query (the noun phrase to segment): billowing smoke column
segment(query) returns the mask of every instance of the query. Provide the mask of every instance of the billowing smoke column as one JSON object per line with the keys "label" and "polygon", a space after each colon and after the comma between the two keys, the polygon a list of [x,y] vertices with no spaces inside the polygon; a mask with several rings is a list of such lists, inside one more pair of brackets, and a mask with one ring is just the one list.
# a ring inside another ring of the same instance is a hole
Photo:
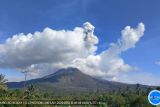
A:
{"label": "billowing smoke column", "polygon": [[[126,51],[131,48],[134,48],[136,43],[138,42],[143,35],[145,30],[144,24],[143,23],[139,23],[137,28],[134,29],[129,26],[125,27],[125,28],[121,33],[122,37],[115,43],[111,43],[109,49],[105,50],[101,53],[98,55],[89,55],[88,57],[84,58],[78,58],[74,60],[75,67],[78,67],[80,70],[89,75],[106,79],[107,78],[111,78],[116,81],[116,77],[114,76],[118,75],[118,73],[131,71],[136,70],[136,67],[133,67],[127,64],[126,65],[124,61],[120,56],[121,53],[122,55],[122,52]],[[89,34],[92,34],[93,32],[94,27],[89,27],[87,35]],[[88,24],[86,28],[88,28],[89,24]],[[87,36],[87,39],[91,37],[91,36],[89,37]]]}
{"label": "billowing smoke column", "polygon": [[87,22],[83,24],[85,37],[84,40],[86,42],[85,45],[86,47],[89,51],[90,52],[92,53],[96,51],[97,49],[98,48],[94,45],[98,43],[98,38],[92,33],[94,33],[94,29],[95,27],[88,22]]}

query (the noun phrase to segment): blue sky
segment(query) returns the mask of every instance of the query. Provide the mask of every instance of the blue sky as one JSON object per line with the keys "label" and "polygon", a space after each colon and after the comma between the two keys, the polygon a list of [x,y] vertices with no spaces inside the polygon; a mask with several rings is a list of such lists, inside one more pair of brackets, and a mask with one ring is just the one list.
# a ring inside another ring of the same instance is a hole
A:
{"label": "blue sky", "polygon": [[[126,52],[121,54],[125,62],[131,65],[136,66],[144,72],[148,72],[154,75],[160,75],[160,65],[154,63],[160,60],[160,26],[160,5],[159,7],[160,1],[158,0],[123,0],[119,1],[115,0],[1,0],[0,3],[0,43],[4,43],[5,40],[15,34],[22,32],[26,34],[30,32],[32,33],[36,31],[42,31],[45,27],[49,27],[57,30],[64,29],[68,29],[72,30],[76,26],[81,26],[84,22],[88,21],[92,23],[95,27],[95,33],[98,37],[100,41],[98,45],[99,47],[97,53],[99,53],[109,47],[110,42],[116,42],[119,37],[120,39],[120,34],[122,29],[127,25],[135,27],[139,22],[143,22],[146,28],[144,36],[141,39],[136,45],[136,48],[131,49]],[[21,76],[21,74],[12,69],[5,69],[1,68],[0,73],[2,73],[9,77],[13,75],[17,76]]]}

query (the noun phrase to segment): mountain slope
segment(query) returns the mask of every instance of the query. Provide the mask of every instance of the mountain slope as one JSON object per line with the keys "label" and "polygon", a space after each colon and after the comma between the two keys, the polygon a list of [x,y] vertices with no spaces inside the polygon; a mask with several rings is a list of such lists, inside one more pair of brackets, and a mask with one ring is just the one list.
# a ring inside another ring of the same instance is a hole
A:
{"label": "mountain slope", "polygon": [[[80,93],[95,92],[99,91],[101,92],[114,90],[123,89],[127,87],[129,87],[134,90],[136,86],[137,85],[133,85],[116,82],[104,80],[94,78],[90,76],[83,73],[76,68],[68,68],[66,69],[61,69],[57,71],[58,72],[46,76],[41,78],[30,80],[29,79],[26,83],[27,85],[32,84],[34,84],[40,91],[45,92],[56,93],[60,94],[69,93],[67,94],[74,93]],[[8,83],[9,88],[23,88],[24,84],[24,81],[20,82],[12,82]],[[144,89],[148,87],[149,86],[140,85],[141,88]]]}

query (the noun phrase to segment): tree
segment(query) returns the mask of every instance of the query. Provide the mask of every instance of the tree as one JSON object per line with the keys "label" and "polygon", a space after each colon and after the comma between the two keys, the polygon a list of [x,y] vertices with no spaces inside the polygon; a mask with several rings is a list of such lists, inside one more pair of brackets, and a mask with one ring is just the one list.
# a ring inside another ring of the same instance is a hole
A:
{"label": "tree", "polygon": [[112,105],[116,106],[117,107],[122,107],[120,106],[125,105],[126,102],[125,101],[124,97],[123,97],[119,95],[113,95],[112,98]]}
{"label": "tree", "polygon": [[0,75],[0,91],[2,92],[6,92],[8,89],[7,85],[6,82],[7,84],[7,79],[5,79],[5,76],[1,74]]}
{"label": "tree", "polygon": [[19,89],[13,89],[15,90],[10,90],[8,93],[11,98],[12,96],[12,99],[22,99],[23,97],[23,91]]}
{"label": "tree", "polygon": [[40,96],[36,93],[36,89],[35,88],[32,84],[28,86],[27,89],[24,94],[24,99],[34,99],[39,97]]}

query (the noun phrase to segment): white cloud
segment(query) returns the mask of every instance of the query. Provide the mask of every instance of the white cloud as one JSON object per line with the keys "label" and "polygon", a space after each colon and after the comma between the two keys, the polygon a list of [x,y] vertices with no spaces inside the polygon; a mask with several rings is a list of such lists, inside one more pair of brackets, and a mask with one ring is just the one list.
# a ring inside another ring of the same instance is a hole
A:
{"label": "white cloud", "polygon": [[23,69],[33,71],[29,73],[33,76],[33,78],[41,76],[46,75],[55,71],[58,69],[66,67],[77,67],[83,72],[89,75],[104,78],[110,78],[115,79],[115,76],[122,72],[128,72],[136,68],[125,63],[121,56],[120,56],[122,52],[126,51],[130,48],[134,48],[136,44],[143,35],[145,28],[143,23],[139,23],[137,28],[132,28],[128,25],[121,33],[121,38],[115,43],[111,43],[110,47],[101,53],[96,55],[97,46],[95,45],[98,44],[98,37],[94,35],[94,26],[87,22],[81,27],[77,27],[72,31],[67,31],[63,30],[57,31],[50,28],[46,28],[41,32],[36,31],[34,34],[30,34],[30,33],[26,35],[22,33],[15,35],[12,37],[7,39],[5,43],[0,45],[0,67],[7,68],[7,67],[14,68],[19,70]]}
{"label": "white cloud", "polygon": [[[4,44],[0,44],[0,67],[1,67],[24,68],[33,64],[48,63],[57,63],[61,62],[62,63],[66,63],[70,62],[76,58],[80,58],[88,56],[90,54],[94,54],[97,48],[97,47],[94,45],[98,43],[98,39],[94,34],[93,36],[93,31],[88,32],[88,36],[86,40],[83,40],[87,37],[84,32],[89,28],[84,28],[77,27],[72,31],[67,31],[63,30],[57,31],[54,30],[49,28],[46,28],[41,32],[36,31],[34,34],[30,34],[30,33],[26,35],[22,33],[15,35],[11,38],[8,38]],[[87,26],[90,27],[89,23],[85,23],[85,27]]]}
{"label": "white cloud", "polygon": [[135,45],[144,34],[145,28],[143,23],[139,23],[136,29],[131,28],[130,26],[126,26],[124,30],[122,30],[121,35],[122,33],[121,41],[120,39],[119,44],[121,51],[124,51],[130,48],[134,48],[135,46]]}
{"label": "white cloud", "polygon": [[136,72],[122,73],[116,76],[115,77],[115,81],[122,82],[127,83],[125,82],[132,84],[140,83],[146,85],[150,85],[155,86],[160,85],[159,81],[158,80],[159,76],[157,75],[152,74],[152,73],[140,71],[138,71]]}

